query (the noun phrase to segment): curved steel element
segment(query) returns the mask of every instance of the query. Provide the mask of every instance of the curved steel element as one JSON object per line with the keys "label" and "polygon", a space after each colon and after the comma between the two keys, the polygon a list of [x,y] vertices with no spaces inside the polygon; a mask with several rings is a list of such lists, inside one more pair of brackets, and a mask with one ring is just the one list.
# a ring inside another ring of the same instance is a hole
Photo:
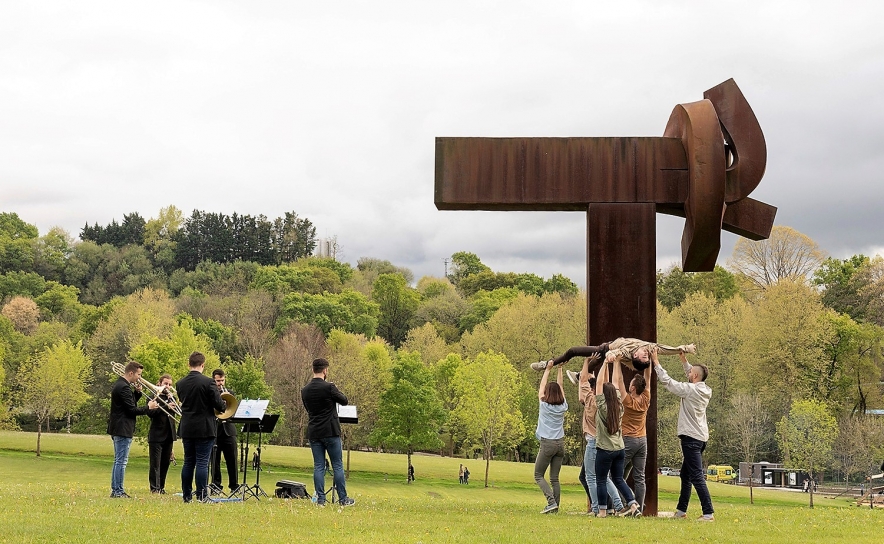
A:
{"label": "curved steel element", "polygon": [[759,123],[752,109],[734,80],[730,79],[704,92],[704,98],[709,100],[715,108],[728,149],[732,157],[732,162],[727,168],[725,195],[725,202],[729,205],[746,198],[759,184],[765,172],[767,151],[764,136]]}
{"label": "curved steel element", "polygon": [[720,234],[725,207],[725,183],[726,163],[724,140],[714,106],[709,99],[696,102],[676,105],[664,130],[664,137],[681,138],[687,157],[689,175],[688,192],[684,205],[686,221],[682,239],[683,270],[688,271],[713,271],[720,248]]}

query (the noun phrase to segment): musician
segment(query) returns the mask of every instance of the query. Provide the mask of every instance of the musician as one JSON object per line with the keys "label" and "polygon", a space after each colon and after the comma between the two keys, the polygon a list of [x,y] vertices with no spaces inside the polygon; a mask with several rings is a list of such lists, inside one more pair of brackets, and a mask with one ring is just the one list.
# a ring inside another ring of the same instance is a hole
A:
{"label": "musician", "polygon": [[319,357],[312,362],[313,378],[301,391],[302,402],[308,413],[308,437],[314,461],[314,484],[318,506],[326,506],[326,494],[324,488],[324,479],[326,468],[326,461],[325,457],[327,452],[333,469],[333,481],[339,497],[339,506],[350,506],[355,504],[355,500],[347,496],[342,459],[342,449],[341,430],[336,405],[348,405],[348,400],[333,383],[327,381],[329,362]]}
{"label": "musician", "polygon": [[[226,420],[216,419],[216,445],[213,463],[212,486],[218,489],[223,489],[220,463],[223,454],[227,468],[229,488],[234,492],[238,487],[237,452],[237,432],[234,424]],[[220,393],[230,392],[225,388],[226,378],[224,371],[220,368],[213,371],[212,377]]]}
{"label": "musician", "polygon": [[168,374],[164,374],[157,383],[161,390],[158,409],[148,411],[147,415],[152,419],[148,434],[149,454],[149,485],[152,493],[165,494],[165,482],[172,455],[173,442],[176,440],[175,421],[172,416],[175,404],[169,389],[172,385],[172,377]]}
{"label": "musician", "polygon": [[147,414],[149,409],[153,409],[158,407],[155,401],[150,401],[147,406],[138,407],[137,403],[142,395],[139,382],[143,369],[142,365],[131,360],[125,366],[123,375],[115,382],[111,394],[111,404],[107,432],[112,437],[114,448],[114,459],[111,482],[111,498],[129,498],[124,489],[125,472],[136,423],[136,416]]}
{"label": "musician", "polygon": [[176,387],[181,405],[182,414],[178,432],[184,447],[184,460],[181,473],[183,497],[185,503],[192,502],[194,478],[196,482],[196,499],[204,502],[207,498],[208,472],[208,464],[215,438],[215,411],[223,411],[226,407],[213,380],[203,375],[205,357],[202,353],[194,351],[189,358],[190,373],[176,383]]}

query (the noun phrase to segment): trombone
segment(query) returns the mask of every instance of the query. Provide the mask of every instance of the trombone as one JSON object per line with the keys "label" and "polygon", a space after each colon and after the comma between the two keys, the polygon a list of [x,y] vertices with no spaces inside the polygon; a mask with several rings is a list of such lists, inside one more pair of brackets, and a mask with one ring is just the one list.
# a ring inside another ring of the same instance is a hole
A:
{"label": "trombone", "polygon": [[[156,400],[162,410],[177,423],[180,423],[181,414],[180,403],[177,397],[177,391],[172,387],[161,387],[153,384],[140,376],[137,383],[152,395],[151,400]],[[113,372],[122,377],[125,377],[125,365],[113,361],[111,364]],[[167,390],[172,400],[165,399],[161,394]]]}

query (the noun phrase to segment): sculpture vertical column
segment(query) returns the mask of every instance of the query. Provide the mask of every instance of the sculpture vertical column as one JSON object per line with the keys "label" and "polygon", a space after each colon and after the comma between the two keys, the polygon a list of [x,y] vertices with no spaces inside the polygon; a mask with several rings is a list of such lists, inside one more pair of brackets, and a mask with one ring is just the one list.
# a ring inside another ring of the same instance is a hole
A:
{"label": "sculpture vertical column", "polygon": [[[633,337],[656,342],[656,282],[648,279],[656,277],[656,212],[654,203],[602,203],[588,205],[587,218],[587,344],[595,345],[621,337]],[[653,373],[650,387],[652,400],[647,417],[648,456],[646,470],[647,489],[645,515],[657,516],[657,382]],[[623,377],[627,384],[635,373],[626,370]]]}

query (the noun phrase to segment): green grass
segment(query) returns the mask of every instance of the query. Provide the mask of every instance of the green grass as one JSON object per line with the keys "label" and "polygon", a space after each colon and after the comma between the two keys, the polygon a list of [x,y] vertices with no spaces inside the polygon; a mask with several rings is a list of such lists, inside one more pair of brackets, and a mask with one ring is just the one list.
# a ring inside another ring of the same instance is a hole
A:
{"label": "green grass", "polygon": [[[483,488],[484,462],[468,461],[472,474],[470,487],[457,484],[458,459],[423,456],[413,457],[418,480],[409,486],[404,483],[405,456],[352,452],[348,492],[358,500],[355,508],[317,508],[308,501],[269,499],[227,504],[183,504],[180,497],[148,494],[146,446],[133,445],[125,485],[133,500],[108,499],[112,451],[110,437],[54,434],[44,435],[42,458],[34,457],[35,434],[0,432],[0,542],[161,542],[165,544],[192,542],[414,542],[529,542],[550,541],[637,542],[838,542],[877,541],[884,532],[884,511],[853,507],[847,499],[816,498],[816,509],[806,508],[807,494],[755,489],[755,505],[749,505],[749,489],[723,484],[709,484],[716,509],[716,523],[708,524],[672,519],[593,519],[578,514],[585,509],[585,495],[577,480],[577,467],[563,468],[563,510],[558,516],[539,515],[544,500],[533,481],[533,465],[502,462],[491,463],[491,488]],[[261,486],[271,494],[278,479],[305,481],[312,492],[312,459],[308,449],[270,446],[264,450],[265,471],[261,473]],[[674,510],[679,478],[660,477],[660,510]],[[178,489],[180,465],[171,467],[167,488]],[[698,502],[694,496],[690,515],[699,515]]]}

